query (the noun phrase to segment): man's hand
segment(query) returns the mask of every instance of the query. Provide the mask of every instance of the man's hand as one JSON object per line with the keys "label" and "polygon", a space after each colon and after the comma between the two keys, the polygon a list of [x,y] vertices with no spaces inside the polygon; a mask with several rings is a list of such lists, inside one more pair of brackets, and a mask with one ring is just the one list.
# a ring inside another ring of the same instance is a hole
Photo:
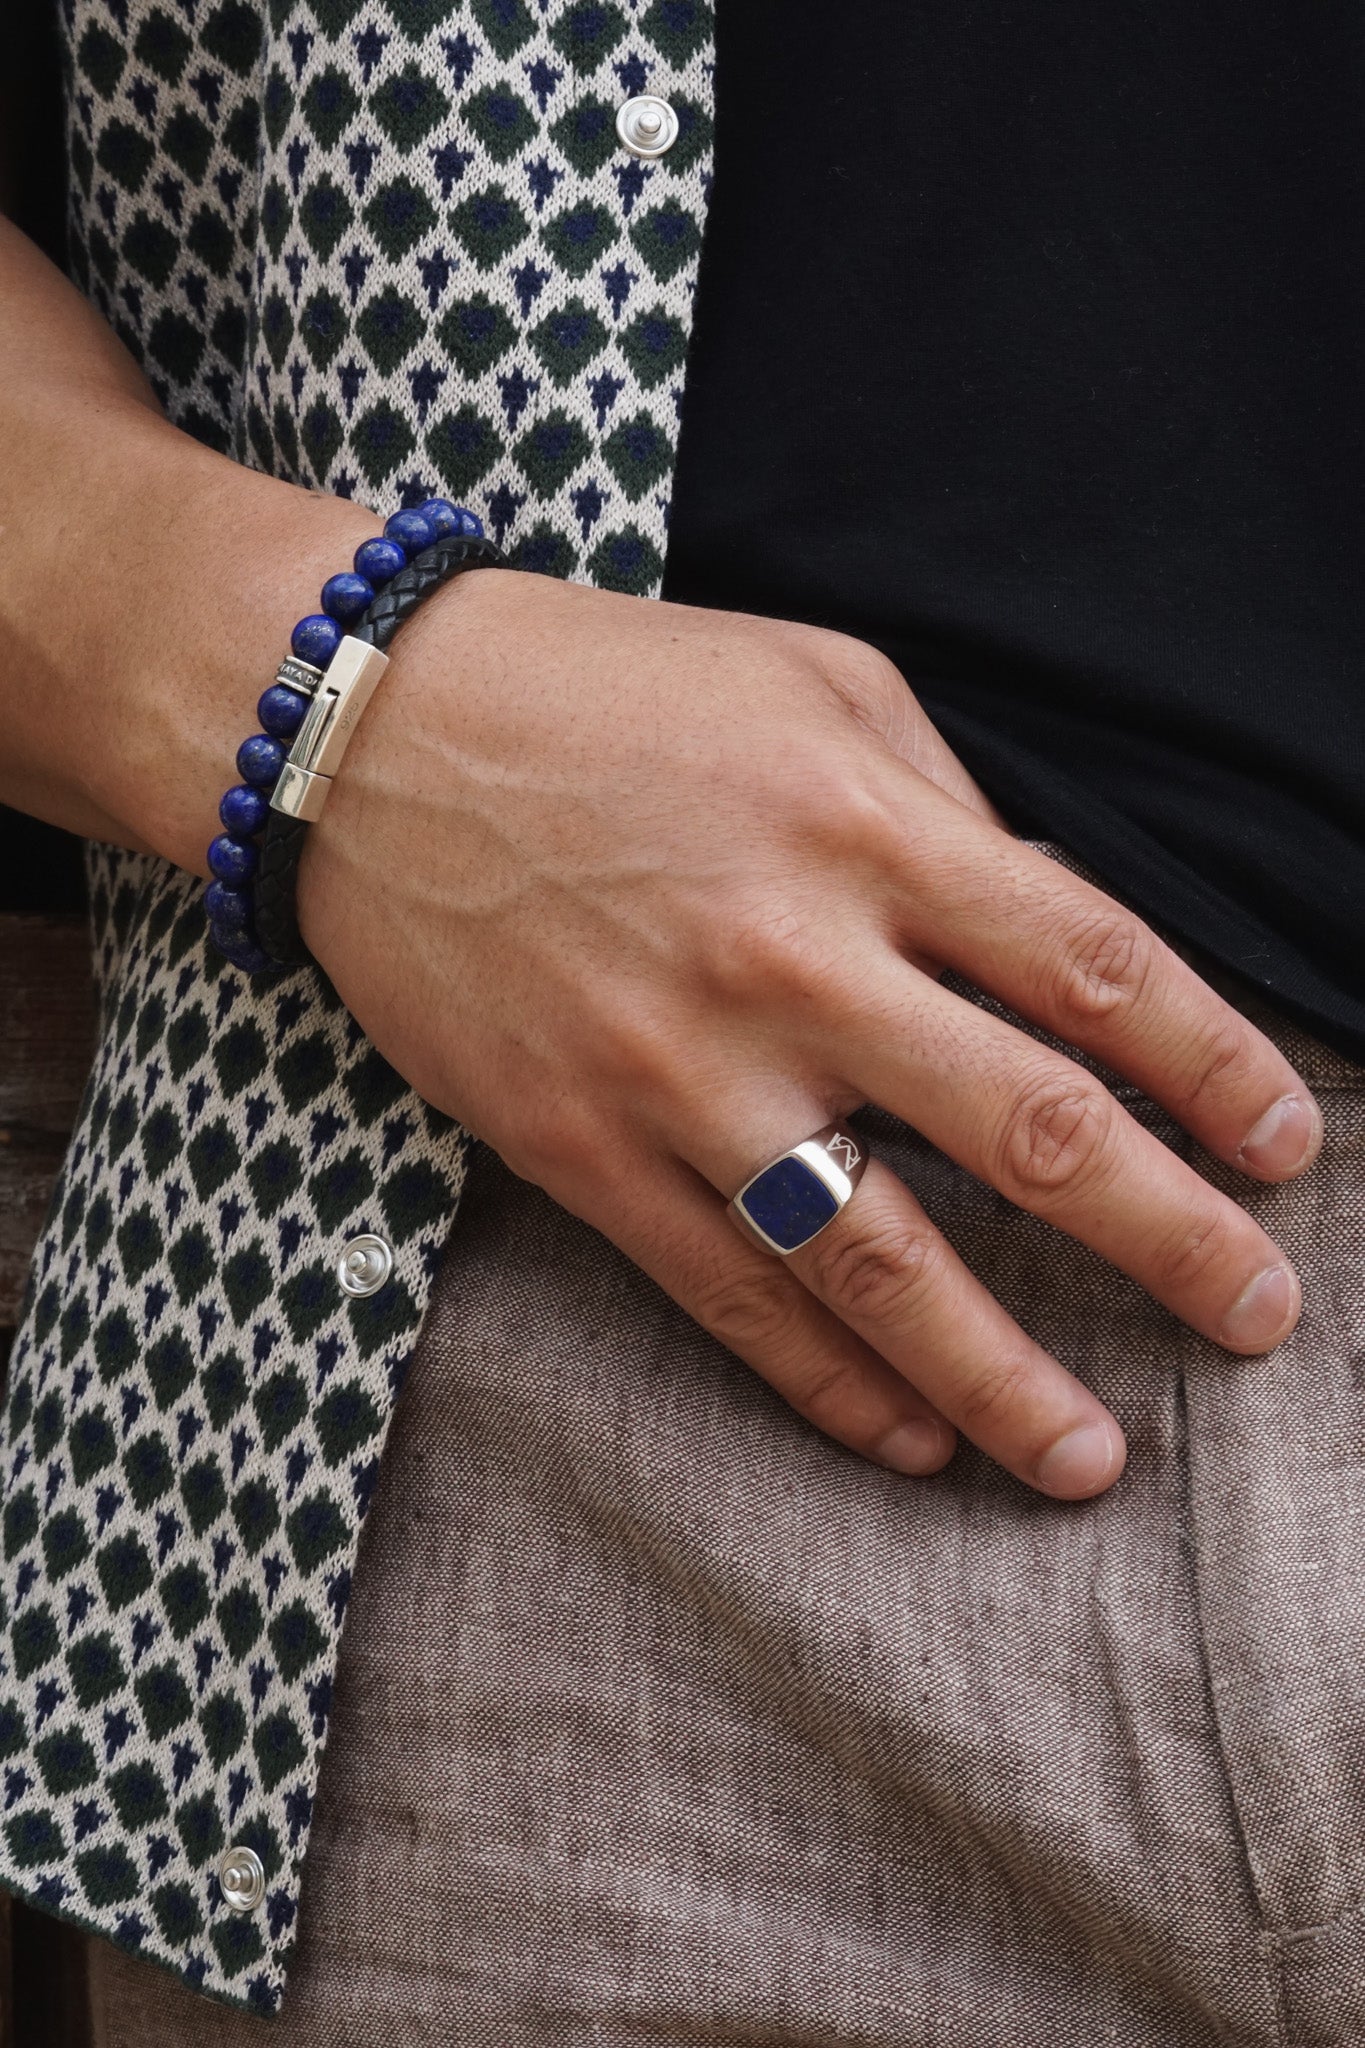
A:
{"label": "man's hand", "polygon": [[1303,1171],[1321,1142],[1317,1107],[1283,1057],[1131,914],[1004,831],[890,665],[864,645],[823,631],[649,603],[512,573],[478,572],[441,594],[407,630],[351,748],[302,865],[303,932],[357,1018],[401,1073],[560,1202],[596,1226],[819,1426],[865,1455],[908,1473],[938,1469],[960,1429],[1019,1477],[1057,1497],[1087,1497],[1116,1479],[1125,1454],[1117,1423],[971,1276],[900,1181],[875,1162],[840,1217],[786,1263],[749,1246],[725,1217],[725,1199],[770,1157],[868,1100],[894,1111],[974,1174],[1108,1258],[1194,1327],[1236,1352],[1268,1351],[1292,1329],[1300,1301],[1293,1271],[1259,1226],[1138,1125],[1087,1071],[939,985],[947,966],[1141,1085],[1220,1158],[1268,1181]]}
{"label": "man's hand", "polygon": [[[896,1178],[874,1162],[842,1216],[786,1264],[749,1246],[724,1217],[725,1199],[770,1157],[867,1099],[892,1110],[1009,1197],[1095,1247],[1193,1325],[1237,1351],[1268,1350],[1294,1325],[1295,1277],[1263,1231],[1131,1120],[1091,1075],[938,985],[947,965],[1143,1086],[1218,1155],[1267,1180],[1302,1171],[1320,1142],[1316,1107],[1281,1056],[1129,914],[1004,831],[891,667],[864,646],[830,633],[637,601],[500,570],[461,578],[405,629],[303,860],[303,931],[362,1024],[405,1077],[622,1247],[696,1317],[832,1435],[900,1470],[932,1471],[950,1455],[956,1425],[1031,1484],[1066,1498],[1097,1492],[1119,1473],[1118,1426],[974,1281]],[[199,870],[236,745],[300,610],[375,523],[362,508],[255,475],[174,430],[108,328],[24,239],[0,221],[0,622],[6,637],[0,800]]]}

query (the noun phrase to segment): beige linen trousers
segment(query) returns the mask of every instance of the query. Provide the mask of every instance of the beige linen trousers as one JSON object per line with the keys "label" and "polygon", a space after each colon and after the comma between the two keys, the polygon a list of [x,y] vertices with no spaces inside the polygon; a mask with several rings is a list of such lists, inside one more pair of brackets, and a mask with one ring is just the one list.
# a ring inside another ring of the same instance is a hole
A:
{"label": "beige linen trousers", "polygon": [[1269,1189],[1234,1180],[1131,1088],[1119,1089],[1132,1112],[1249,1206],[1301,1266],[1306,1308],[1297,1334],[1271,1358],[1243,1361],[1196,1337],[1088,1252],[1012,1208],[886,1115],[866,1113],[864,1134],[913,1187],[986,1284],[1120,1415],[1132,1447],[1126,1476],[1101,1500],[1065,1506],[1037,1497],[965,1445],[945,1474],[921,1483],[864,1464],[805,1425],[605,1242],[481,1152],[466,1194],[363,1541],[303,1898],[300,1949],[281,2018],[266,2022],[205,2001],[139,1960],[90,1942],[92,2029],[97,2048],[646,2048],[715,2042],[757,2048],[1344,2048],[1365,2032],[1365,1070],[1261,1016],[1319,1093],[1328,1126],[1322,1163],[1299,1185]]}

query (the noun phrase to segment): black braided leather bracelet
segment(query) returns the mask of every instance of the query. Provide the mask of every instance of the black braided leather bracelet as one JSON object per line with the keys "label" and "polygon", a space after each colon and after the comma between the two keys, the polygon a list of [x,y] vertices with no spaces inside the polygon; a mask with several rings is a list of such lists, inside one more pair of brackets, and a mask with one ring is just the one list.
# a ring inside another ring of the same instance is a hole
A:
{"label": "black braided leather bracelet", "polygon": [[456,575],[475,568],[508,566],[502,551],[486,537],[458,534],[438,541],[420,554],[381,591],[343,641],[318,682],[310,710],[298,732],[274,792],[256,879],[255,916],[259,944],[270,960],[284,967],[302,964],[311,957],[299,931],[296,904],[297,875],[309,828],[320,813],[332,776],[361,713],[386,664],[385,652],[398,629],[426,599]]}

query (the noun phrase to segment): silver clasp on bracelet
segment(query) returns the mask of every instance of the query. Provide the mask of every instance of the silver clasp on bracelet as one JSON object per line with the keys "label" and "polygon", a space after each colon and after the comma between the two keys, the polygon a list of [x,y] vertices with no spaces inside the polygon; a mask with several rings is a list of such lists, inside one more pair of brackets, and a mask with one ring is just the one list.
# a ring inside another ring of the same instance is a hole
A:
{"label": "silver clasp on bracelet", "polygon": [[387,654],[347,634],[316,684],[311,705],[294,740],[270,801],[272,810],[312,823],[321,815],[333,778],[359,719],[389,663]]}

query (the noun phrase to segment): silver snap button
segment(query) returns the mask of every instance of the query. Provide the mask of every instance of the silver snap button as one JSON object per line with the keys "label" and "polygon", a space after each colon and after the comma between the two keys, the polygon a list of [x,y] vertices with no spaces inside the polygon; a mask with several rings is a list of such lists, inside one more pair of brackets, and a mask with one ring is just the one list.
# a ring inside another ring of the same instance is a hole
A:
{"label": "silver snap button", "polygon": [[243,1845],[236,1845],[226,1850],[220,1859],[218,1867],[219,1884],[225,1902],[232,1911],[239,1913],[251,1912],[262,1903],[265,1893],[265,1873],[261,1860],[253,1850]]}
{"label": "silver snap button", "polygon": [[673,146],[679,131],[678,116],[666,101],[652,95],[641,95],[628,100],[619,110],[616,125],[620,141],[631,154],[641,159],[655,159],[663,156]]}
{"label": "silver snap button", "polygon": [[394,1261],[391,1247],[380,1236],[362,1234],[353,1239],[345,1248],[338,1263],[337,1272],[343,1290],[353,1297],[368,1297],[382,1288],[392,1273]]}

